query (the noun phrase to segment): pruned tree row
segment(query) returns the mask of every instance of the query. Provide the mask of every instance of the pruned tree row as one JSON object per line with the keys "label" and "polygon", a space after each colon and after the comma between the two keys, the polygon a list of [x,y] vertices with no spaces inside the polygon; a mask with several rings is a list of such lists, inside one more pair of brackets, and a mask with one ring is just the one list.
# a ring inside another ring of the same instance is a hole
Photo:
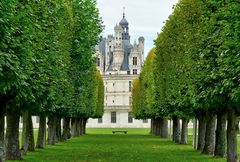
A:
{"label": "pruned tree row", "polygon": [[142,72],[137,80],[134,81],[133,98],[132,110],[136,118],[152,118],[152,127],[151,132],[155,134],[163,137],[167,130],[167,124],[164,120],[167,118],[173,120],[173,141],[184,144],[187,144],[187,128],[189,120],[194,118],[198,120],[198,142],[197,149],[202,151],[202,153],[223,157],[227,154],[227,162],[238,162],[237,145],[237,138],[238,118],[240,110],[240,52],[240,11],[239,13],[240,3],[236,1],[213,0],[209,1],[202,0],[198,1],[190,0],[181,0],[175,7],[173,13],[166,22],[164,27],[155,42],[155,48],[149,54],[144,64]]}
{"label": "pruned tree row", "polygon": [[[86,122],[89,117],[100,117],[103,113],[103,82],[101,76],[96,69],[93,56],[94,48],[98,41],[101,32],[103,28],[95,0],[59,0],[37,1],[26,1],[2,0],[0,3],[0,121],[0,161],[21,159],[21,154],[25,154],[28,151],[34,151],[35,147],[39,148],[43,148],[47,142],[52,145],[59,141],[68,139],[72,136],[78,136],[85,133]],[[32,120],[32,115],[39,116],[39,126],[37,144],[34,143],[34,134]],[[19,124],[20,116],[23,116],[22,142],[22,146],[19,146]],[[6,133],[5,134],[4,119],[5,115],[7,123]],[[46,142],[46,126],[48,133],[48,138]],[[60,124],[63,119],[63,132]]]}

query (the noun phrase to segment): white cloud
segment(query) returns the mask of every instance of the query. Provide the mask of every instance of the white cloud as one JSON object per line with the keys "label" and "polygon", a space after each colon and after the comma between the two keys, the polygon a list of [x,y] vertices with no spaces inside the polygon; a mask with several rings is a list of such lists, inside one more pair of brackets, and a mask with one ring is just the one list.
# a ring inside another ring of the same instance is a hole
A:
{"label": "white cloud", "polygon": [[161,32],[161,30],[164,24],[163,23],[173,11],[172,8],[179,0],[97,0],[99,9],[100,9],[100,14],[104,22],[105,27],[104,36],[109,34],[113,34],[113,29],[116,24],[122,19],[123,7],[125,7],[126,19],[128,20],[129,24],[130,31],[131,41],[137,40],[139,36],[144,36],[146,41],[145,46],[145,57],[150,49],[154,47],[153,40],[157,38],[157,33]]}

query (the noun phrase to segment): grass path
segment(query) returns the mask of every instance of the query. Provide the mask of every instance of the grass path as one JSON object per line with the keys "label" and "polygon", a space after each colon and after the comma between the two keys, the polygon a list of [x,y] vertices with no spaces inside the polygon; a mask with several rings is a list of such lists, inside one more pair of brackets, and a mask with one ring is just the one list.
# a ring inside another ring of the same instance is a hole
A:
{"label": "grass path", "polygon": [[111,134],[111,129],[88,129],[87,135],[77,138],[73,138],[70,140],[65,142],[59,143],[54,146],[49,146],[45,149],[40,149],[33,153],[29,153],[25,156],[23,161],[30,162],[223,162],[227,160],[214,158],[210,156],[202,155],[198,152],[192,149],[191,145],[181,145],[175,144],[167,139],[162,139],[158,137],[149,135],[147,129],[128,129],[128,135],[120,134]]}

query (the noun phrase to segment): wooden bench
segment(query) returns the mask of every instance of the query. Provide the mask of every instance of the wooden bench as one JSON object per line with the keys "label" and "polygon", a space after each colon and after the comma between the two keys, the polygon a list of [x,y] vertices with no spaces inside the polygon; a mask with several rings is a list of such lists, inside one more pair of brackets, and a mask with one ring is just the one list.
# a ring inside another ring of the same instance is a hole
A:
{"label": "wooden bench", "polygon": [[112,132],[113,134],[118,133],[122,133],[127,134],[128,131],[124,130],[113,130]]}

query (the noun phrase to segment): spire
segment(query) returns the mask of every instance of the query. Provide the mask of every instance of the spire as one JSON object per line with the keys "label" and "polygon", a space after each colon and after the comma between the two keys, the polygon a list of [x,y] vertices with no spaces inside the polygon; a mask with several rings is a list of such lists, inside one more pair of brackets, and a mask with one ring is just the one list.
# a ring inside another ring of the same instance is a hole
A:
{"label": "spire", "polygon": [[127,27],[125,26],[128,26],[128,23],[126,19],[125,18],[125,7],[123,7],[123,17],[119,24],[119,25]]}

